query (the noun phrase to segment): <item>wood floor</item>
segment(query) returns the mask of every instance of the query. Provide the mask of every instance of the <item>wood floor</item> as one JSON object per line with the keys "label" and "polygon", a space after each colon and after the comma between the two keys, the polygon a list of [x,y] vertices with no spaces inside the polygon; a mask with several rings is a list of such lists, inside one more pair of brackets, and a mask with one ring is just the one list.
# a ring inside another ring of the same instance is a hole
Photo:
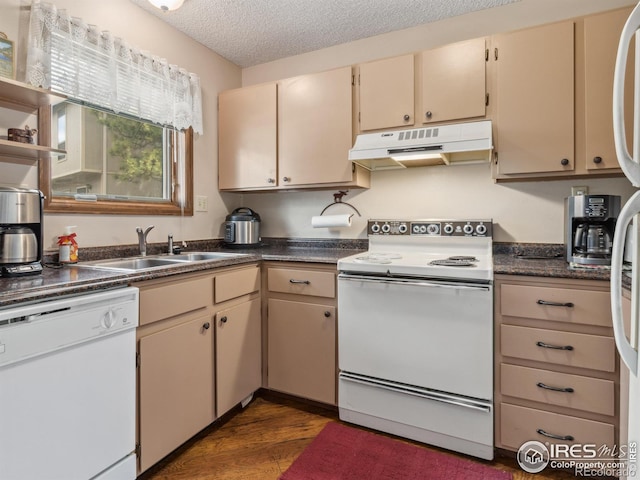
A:
{"label": "wood floor", "polygon": [[[337,411],[270,394],[261,394],[244,409],[227,416],[206,429],[166,458],[140,476],[138,480],[276,480],[291,464],[328,422],[338,420]],[[524,473],[514,460],[504,455],[491,462],[478,461],[513,473],[514,480],[555,480],[576,479],[572,474],[547,469],[536,475]]]}

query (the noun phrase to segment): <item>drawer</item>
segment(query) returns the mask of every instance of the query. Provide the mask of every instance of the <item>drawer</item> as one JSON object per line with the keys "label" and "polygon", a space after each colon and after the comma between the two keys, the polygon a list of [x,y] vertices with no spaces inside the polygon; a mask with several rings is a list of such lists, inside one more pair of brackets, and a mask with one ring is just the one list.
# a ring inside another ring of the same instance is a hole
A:
{"label": "drawer", "polygon": [[[543,443],[574,444],[593,444],[597,446],[606,445],[610,448],[614,445],[614,425],[600,422],[523,407],[516,405],[501,403],[500,425],[501,443],[505,447],[516,450],[524,443],[531,440],[536,440]],[[574,440],[557,440],[538,432],[543,431],[549,435],[571,436]]]}
{"label": "drawer", "polygon": [[178,280],[148,287],[142,286],[140,292],[140,326],[209,306],[212,302],[212,278],[208,276],[191,280]]}
{"label": "drawer", "polygon": [[[509,396],[596,413],[613,416],[615,412],[614,393],[614,382],[590,377],[562,373],[513,365],[501,364],[501,394]],[[553,389],[570,389],[573,391],[558,391]]]}
{"label": "drawer", "polygon": [[223,302],[235,298],[255,292],[260,291],[260,285],[259,266],[252,267],[219,274],[215,276],[215,303]]}
{"label": "drawer", "polygon": [[335,298],[335,272],[306,270],[281,268],[268,268],[268,287],[269,291],[331,298]]}
{"label": "drawer", "polygon": [[[562,288],[539,287],[505,284],[501,285],[500,307],[502,316],[507,316],[566,322],[574,324],[583,324],[612,327],[610,300],[610,293],[605,291],[596,291]],[[552,304],[566,305],[570,304],[573,306],[560,306]]]}
{"label": "drawer", "polygon": [[[583,334],[509,325],[502,325],[500,347],[502,356],[518,358],[568,366],[592,369],[609,372],[615,372],[615,346],[613,338],[604,336]],[[553,346],[558,347],[566,347],[566,349],[548,348]]]}

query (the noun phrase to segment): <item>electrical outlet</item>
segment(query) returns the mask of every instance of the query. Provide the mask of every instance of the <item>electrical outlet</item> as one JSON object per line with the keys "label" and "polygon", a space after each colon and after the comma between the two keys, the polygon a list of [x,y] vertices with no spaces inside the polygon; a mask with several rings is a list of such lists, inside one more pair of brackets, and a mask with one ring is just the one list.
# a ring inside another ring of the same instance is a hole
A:
{"label": "electrical outlet", "polygon": [[207,212],[208,210],[208,197],[206,196],[196,196],[195,207],[195,211],[198,212]]}
{"label": "electrical outlet", "polygon": [[575,186],[571,187],[571,194],[572,196],[583,195],[587,195],[588,193],[588,186]]}

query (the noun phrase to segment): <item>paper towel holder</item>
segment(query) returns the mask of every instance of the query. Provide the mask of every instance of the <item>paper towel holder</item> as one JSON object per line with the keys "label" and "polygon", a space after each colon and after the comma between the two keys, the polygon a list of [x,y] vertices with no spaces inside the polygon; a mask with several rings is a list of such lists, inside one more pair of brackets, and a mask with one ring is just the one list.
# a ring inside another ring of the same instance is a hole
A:
{"label": "paper towel holder", "polygon": [[323,215],[326,210],[330,207],[337,204],[346,205],[353,209],[361,218],[361,215],[357,208],[347,202],[342,202],[342,197],[348,194],[348,192],[346,191],[337,191],[339,192],[333,194],[334,200],[334,202],[326,206],[322,211],[320,215]]}

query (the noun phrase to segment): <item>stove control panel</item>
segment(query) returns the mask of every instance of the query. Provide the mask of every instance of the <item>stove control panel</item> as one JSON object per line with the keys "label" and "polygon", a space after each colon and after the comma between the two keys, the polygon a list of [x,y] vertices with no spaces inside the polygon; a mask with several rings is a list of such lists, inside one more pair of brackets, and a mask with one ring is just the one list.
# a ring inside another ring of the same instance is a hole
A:
{"label": "stove control panel", "polygon": [[492,220],[377,220],[368,220],[367,235],[380,236],[378,235],[397,236],[401,235],[408,236],[432,236],[445,237],[449,236],[464,237],[492,237]]}

